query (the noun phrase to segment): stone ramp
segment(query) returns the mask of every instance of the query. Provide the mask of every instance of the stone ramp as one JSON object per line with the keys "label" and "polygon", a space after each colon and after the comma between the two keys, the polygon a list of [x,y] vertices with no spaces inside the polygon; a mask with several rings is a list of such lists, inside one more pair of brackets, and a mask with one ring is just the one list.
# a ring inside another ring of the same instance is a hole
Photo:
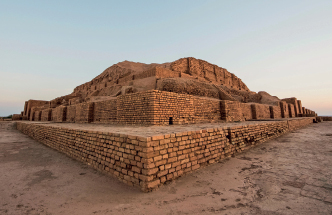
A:
{"label": "stone ramp", "polygon": [[167,182],[179,177],[184,174],[250,148],[269,139],[277,137],[285,133],[310,124],[314,121],[314,117],[306,117],[271,121],[252,121],[237,123],[219,123],[183,126],[149,126],[144,127],[134,126],[97,125],[91,124],[57,123],[25,122],[17,122],[17,129],[38,141],[69,156],[85,163],[107,174],[113,175],[128,185],[140,187],[144,191],[150,191]]}

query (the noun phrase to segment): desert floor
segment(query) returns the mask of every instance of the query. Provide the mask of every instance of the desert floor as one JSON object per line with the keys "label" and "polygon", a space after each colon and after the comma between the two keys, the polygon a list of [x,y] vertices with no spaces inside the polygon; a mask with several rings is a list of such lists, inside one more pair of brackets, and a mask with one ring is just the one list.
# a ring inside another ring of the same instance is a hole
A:
{"label": "desert floor", "polygon": [[35,141],[13,128],[14,122],[0,122],[0,214],[97,214],[246,214],[332,214],[332,122],[325,122],[312,125],[264,143],[232,158],[211,165],[200,169],[196,172],[185,175],[151,193],[142,193],[138,188],[130,187],[120,182],[115,178],[103,175],[91,168]]}

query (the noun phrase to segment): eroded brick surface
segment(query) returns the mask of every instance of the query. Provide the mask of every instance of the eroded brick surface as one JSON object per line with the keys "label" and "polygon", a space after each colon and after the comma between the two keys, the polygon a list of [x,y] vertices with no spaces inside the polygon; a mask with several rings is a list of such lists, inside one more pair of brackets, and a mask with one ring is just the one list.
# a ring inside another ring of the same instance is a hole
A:
{"label": "eroded brick surface", "polygon": [[90,165],[94,168],[108,174],[114,175],[120,180],[132,186],[138,186],[144,191],[150,191],[167,182],[173,180],[182,175],[200,168],[202,166],[211,164],[263,142],[312,123],[314,118],[297,118],[286,120],[228,127],[226,123],[223,127],[164,134],[148,137],[143,137],[116,133],[92,131],[81,129],[66,128],[66,126],[52,126],[52,124],[46,124],[23,122],[17,122],[17,129],[38,141],[67,155]]}

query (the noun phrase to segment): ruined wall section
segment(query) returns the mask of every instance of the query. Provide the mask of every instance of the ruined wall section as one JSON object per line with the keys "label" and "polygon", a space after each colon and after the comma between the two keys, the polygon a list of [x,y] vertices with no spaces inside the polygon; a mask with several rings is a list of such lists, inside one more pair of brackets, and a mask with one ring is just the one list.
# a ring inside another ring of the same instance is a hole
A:
{"label": "ruined wall section", "polygon": [[221,84],[233,89],[240,90],[249,91],[248,87],[236,76],[234,74],[230,73],[225,69],[209,63],[205,61],[193,58],[183,58],[173,62],[170,66],[171,70],[191,75],[191,76],[203,78],[210,82]]}
{"label": "ruined wall section", "polygon": [[157,67],[156,67],[149,70],[138,73],[134,75],[133,80],[137,80],[145,78],[155,76],[153,77],[160,78],[173,78],[180,77],[180,73],[178,72],[163,68]]}

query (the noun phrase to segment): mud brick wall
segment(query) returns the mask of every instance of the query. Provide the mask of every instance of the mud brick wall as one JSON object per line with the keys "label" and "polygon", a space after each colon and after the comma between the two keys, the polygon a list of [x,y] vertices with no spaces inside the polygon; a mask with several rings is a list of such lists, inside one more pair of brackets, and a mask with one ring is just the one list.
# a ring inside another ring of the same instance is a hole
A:
{"label": "mud brick wall", "polygon": [[27,116],[28,108],[28,101],[25,101],[24,107],[23,116]]}
{"label": "mud brick wall", "polygon": [[244,121],[247,120],[253,119],[252,112],[251,104],[249,103],[239,103],[241,110],[241,112],[239,112],[240,115],[242,111],[242,114],[242,115],[244,119]]}
{"label": "mud brick wall", "polygon": [[305,115],[306,115],[306,108],[304,107],[302,107],[302,114]]}
{"label": "mud brick wall", "polygon": [[27,101],[25,109],[26,109],[26,114],[25,114],[28,118],[29,119],[30,119],[31,111],[33,107],[38,107],[46,105],[50,102],[47,101],[37,100],[31,100]]}
{"label": "mud brick wall", "polygon": [[228,134],[222,129],[212,129],[188,132],[184,132],[175,134],[169,134],[151,137],[151,141],[147,141],[147,152],[144,156],[147,162],[143,170],[148,178],[147,189],[155,188],[167,181],[170,181],[190,171],[195,170],[208,163],[212,163],[231,154],[232,150],[233,150],[226,136]]}
{"label": "mud brick wall", "polygon": [[305,116],[309,116],[310,111],[308,110],[310,109],[305,109]]}
{"label": "mud brick wall", "polygon": [[64,122],[66,121],[66,117],[67,107],[65,106],[59,106],[55,108],[52,111],[52,116],[51,121],[58,122]]}
{"label": "mud brick wall", "polygon": [[157,67],[146,71],[144,71],[138,74],[134,75],[134,80],[141,79],[154,76],[158,78],[169,78],[180,77],[180,73],[178,72],[167,69],[166,69],[159,67]]}
{"label": "mud brick wall", "polygon": [[117,123],[138,124],[169,125],[170,123],[175,124],[185,124],[201,122],[214,122],[221,119],[219,100],[207,99],[201,98],[186,94],[182,94],[153,90],[148,92],[136,93],[118,97],[117,102]]}
{"label": "mud brick wall", "polygon": [[194,96],[186,94],[179,94],[170,92],[158,91],[154,91],[154,104],[154,120],[155,124],[164,125],[168,125],[171,117],[173,124],[184,124],[208,122],[215,122],[221,120],[220,101],[215,99],[207,99]]}
{"label": "mud brick wall", "polygon": [[79,104],[82,99],[78,97],[79,98],[75,98],[69,99],[68,104],[71,105]]}
{"label": "mud brick wall", "polygon": [[94,122],[116,122],[117,120],[117,100],[115,99],[111,99],[113,100],[110,100],[95,102],[94,107]]}
{"label": "mud brick wall", "polygon": [[302,104],[301,100],[297,100],[299,112],[299,114],[303,114]]}
{"label": "mud brick wall", "polygon": [[316,119],[313,117],[307,117],[305,118],[292,119],[288,120],[288,122],[289,130],[292,131],[298,129],[314,122],[312,121]]}
{"label": "mud brick wall", "polygon": [[325,121],[332,121],[332,117],[326,116],[321,116],[322,120]]}
{"label": "mud brick wall", "polygon": [[235,147],[235,152],[239,152],[248,148],[254,145],[265,141],[269,139],[274,138],[288,131],[288,125],[287,121],[277,121],[273,122],[242,126],[236,126],[228,128],[228,134],[230,141],[231,145]]}
{"label": "mud brick wall", "polygon": [[103,83],[97,84],[97,90],[103,89],[103,88],[107,87],[107,85],[104,81]]}
{"label": "mud brick wall", "polygon": [[[282,121],[269,122],[243,126],[239,126],[209,129],[196,131],[184,132],[173,134],[168,134],[151,137],[151,141],[147,141],[147,152],[144,156],[147,163],[142,171],[147,175],[148,179],[146,190],[151,190],[188,172],[190,172],[208,164],[213,163],[224,158],[240,152],[269,139],[277,137],[289,131],[289,124],[287,120]],[[291,120],[291,129],[295,128],[299,128],[307,125],[313,122],[313,118],[295,121],[298,120]]]}
{"label": "mud brick wall", "polygon": [[50,108],[48,109],[42,110],[41,119],[41,121],[51,121],[52,114],[52,110],[54,110]]}
{"label": "mud brick wall", "polygon": [[289,111],[288,104],[284,101],[282,101],[278,104],[280,104],[281,114],[282,118],[289,118]]}
{"label": "mud brick wall", "polygon": [[93,121],[93,115],[94,103],[92,102],[84,102],[86,103],[81,103],[76,105],[75,104],[76,108],[75,122],[84,123],[88,123]]}
{"label": "mud brick wall", "polygon": [[30,121],[34,121],[35,119],[35,111],[36,107],[32,107],[30,110],[30,114],[29,112],[30,116],[29,119]]}
{"label": "mud brick wall", "polygon": [[[193,123],[194,121],[195,108],[194,107],[194,97],[191,95],[183,94],[179,94],[170,92],[154,91],[153,94],[153,106],[154,120],[154,124],[162,125],[166,125],[170,124],[170,120],[175,124],[186,124]],[[200,103],[197,99],[197,104],[201,104]]]}
{"label": "mud brick wall", "polygon": [[220,100],[208,99],[207,99],[195,97],[193,98],[194,114],[194,123],[212,122],[216,122],[221,120]]}
{"label": "mud brick wall", "polygon": [[123,124],[153,124],[153,100],[152,102],[153,95],[153,91],[149,91],[147,92],[137,93],[120,96],[117,97],[117,122]]}
{"label": "mud brick wall", "polygon": [[56,127],[49,125],[42,125],[19,122],[17,124],[17,129],[38,141],[52,148],[64,153],[73,158],[92,166],[94,168],[104,173],[115,176],[120,180],[125,183],[132,186],[139,186],[145,192],[147,188],[148,178],[144,173],[143,168],[147,165],[145,156],[143,152],[143,146],[147,146],[147,138],[143,138],[134,136],[130,136],[122,134],[116,134],[105,132],[89,131]]}
{"label": "mud brick wall", "polygon": [[289,131],[305,126],[313,122],[313,117],[308,118],[292,119],[279,121],[259,123],[248,125],[207,129],[195,131],[189,131],[170,134],[166,134],[149,137],[143,137],[105,132],[91,131],[54,126],[51,124],[41,124],[30,122],[17,122],[17,129],[24,133],[48,146],[64,153],[71,157],[88,164],[104,173],[111,175],[115,175],[118,179],[130,185],[138,186],[144,191],[149,191],[184,174],[195,170],[201,167],[215,162],[229,156],[247,149],[257,144],[278,136]]}
{"label": "mud brick wall", "polygon": [[317,115],[315,111],[309,110],[311,111],[309,117],[315,117]]}
{"label": "mud brick wall", "polygon": [[271,118],[270,107],[271,106],[260,104],[251,104],[252,111],[252,115],[253,119],[269,119]]}
{"label": "mud brick wall", "polygon": [[67,106],[66,119],[67,122],[75,122],[76,112],[76,105],[69,105],[71,106]]}
{"label": "mud brick wall", "polygon": [[12,116],[12,120],[21,120],[22,117],[21,114],[13,114]]}
{"label": "mud brick wall", "polygon": [[278,119],[282,118],[281,115],[281,111],[280,106],[271,106],[269,107],[270,109],[270,118],[273,119]]}
{"label": "mud brick wall", "polygon": [[134,77],[133,75],[130,75],[126,76],[122,78],[121,77],[118,81],[118,84],[124,83],[130,81],[131,81],[135,78]]}
{"label": "mud brick wall", "polygon": [[220,100],[221,110],[221,119],[227,121],[227,122],[240,121],[244,121],[244,118],[242,113],[242,109],[240,104],[241,103],[236,101],[222,100],[221,102]]}
{"label": "mud brick wall", "polygon": [[151,77],[156,75],[156,70],[151,69],[151,70],[144,71],[138,74],[134,75],[134,80],[142,79],[144,78]]}
{"label": "mud brick wall", "polygon": [[[156,125],[181,124],[185,124],[209,122],[216,122],[222,120],[229,122],[236,121],[244,121],[254,119],[287,118],[295,116],[295,106],[289,102],[293,102],[295,98],[291,98],[281,102],[279,107],[253,103],[243,103],[235,101],[206,98],[185,94],[155,90],[141,92],[123,95],[119,96],[112,100],[83,103],[68,106],[66,110],[62,108],[53,108],[53,121],[61,122],[65,121],[69,122],[88,123],[93,122],[108,123],[131,124]],[[296,116],[313,116],[316,114],[312,111],[306,110],[307,114],[299,114]],[[149,72],[159,73],[163,74],[164,69],[158,68]],[[33,113],[46,106],[41,107],[33,107],[31,112]],[[30,114],[31,121],[35,119],[35,114]],[[42,119],[46,122],[46,114]],[[297,99],[296,105],[301,102]]]}
{"label": "mud brick wall", "polygon": [[32,108],[31,107],[30,119],[28,120],[33,121],[41,121],[41,111],[45,109],[43,106],[36,106]]}
{"label": "mud brick wall", "polygon": [[35,111],[35,121],[41,121],[41,117],[42,111],[40,110],[41,111],[37,111],[39,110]]}
{"label": "mud brick wall", "polygon": [[192,58],[182,58],[170,64],[170,69],[177,72],[184,73],[191,75],[195,77],[203,78],[210,81],[225,85],[231,88],[244,90],[249,91],[246,85],[237,77],[233,74],[228,72],[227,70],[217,66],[209,63],[205,61]]}
{"label": "mud brick wall", "polygon": [[299,110],[298,102],[296,98],[294,97],[290,98],[286,98],[281,100],[284,101],[288,103],[289,104],[293,104],[294,106],[295,113],[295,117],[297,117],[299,113],[303,112]]}
{"label": "mud brick wall", "polygon": [[296,117],[295,112],[295,108],[293,104],[288,104],[289,114],[289,118],[291,118]]}

